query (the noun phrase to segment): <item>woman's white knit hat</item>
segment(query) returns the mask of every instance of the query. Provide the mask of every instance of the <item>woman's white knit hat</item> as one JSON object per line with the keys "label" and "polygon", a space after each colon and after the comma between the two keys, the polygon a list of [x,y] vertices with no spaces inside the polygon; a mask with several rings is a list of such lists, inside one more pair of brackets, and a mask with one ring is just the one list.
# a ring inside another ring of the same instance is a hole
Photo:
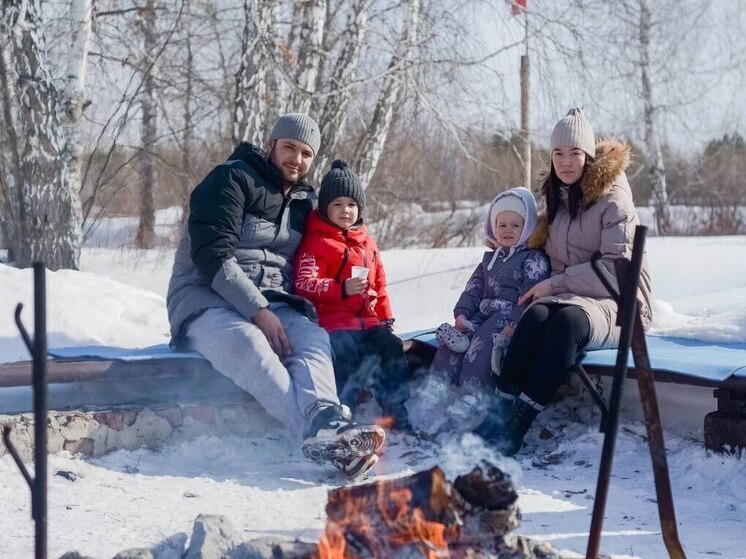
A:
{"label": "woman's white knit hat", "polygon": [[593,130],[591,125],[585,116],[581,108],[576,107],[571,109],[555,126],[551,135],[550,142],[550,149],[553,150],[558,147],[567,146],[578,148],[582,150],[591,157],[595,159],[595,139]]}

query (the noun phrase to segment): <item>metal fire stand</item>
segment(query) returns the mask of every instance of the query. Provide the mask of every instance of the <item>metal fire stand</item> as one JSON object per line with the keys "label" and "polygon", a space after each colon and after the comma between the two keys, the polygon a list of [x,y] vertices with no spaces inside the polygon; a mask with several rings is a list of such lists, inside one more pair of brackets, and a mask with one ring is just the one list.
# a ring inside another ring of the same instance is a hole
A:
{"label": "metal fire stand", "polygon": [[[609,486],[618,427],[623,384],[626,375],[629,350],[632,349],[635,373],[638,383],[652,462],[659,515],[664,542],[671,559],[685,559],[685,554],[679,540],[662,428],[652,371],[650,365],[637,297],[644,252],[647,227],[637,226],[635,233],[631,261],[620,259],[615,261],[615,270],[621,292],[612,286],[599,263],[602,254],[596,252],[592,261],[593,269],[617,303],[619,308],[617,324],[621,329],[612,387],[608,407],[602,406],[602,418],[601,431],[605,433],[589,537],[585,559],[597,559],[600,545],[601,533]],[[592,389],[594,400],[603,402],[598,392]],[[583,381],[589,386],[587,375],[581,374]],[[576,367],[585,373],[579,363]]]}
{"label": "metal fire stand", "polygon": [[11,429],[9,425],[3,426],[3,440],[8,450],[30,488],[32,501],[31,512],[35,525],[35,559],[47,559],[47,397],[46,374],[47,348],[45,269],[44,263],[36,262],[33,267],[34,273],[34,340],[31,339],[21,319],[22,303],[17,304],[15,315],[15,321],[25,344],[32,356],[33,362],[34,437],[34,478],[31,477],[20,456],[10,439]]}

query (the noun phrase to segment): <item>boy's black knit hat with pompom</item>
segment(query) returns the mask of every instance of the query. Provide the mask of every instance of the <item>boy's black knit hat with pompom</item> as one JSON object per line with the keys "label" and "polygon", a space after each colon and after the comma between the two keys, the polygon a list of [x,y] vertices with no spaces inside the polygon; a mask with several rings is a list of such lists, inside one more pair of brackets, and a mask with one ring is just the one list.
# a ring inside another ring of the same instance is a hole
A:
{"label": "boy's black knit hat with pompom", "polygon": [[355,173],[350,169],[346,161],[342,160],[336,160],[332,163],[330,171],[326,173],[322,180],[319,195],[319,212],[323,217],[328,217],[327,212],[328,205],[336,198],[341,197],[348,197],[354,199],[358,206],[361,216],[366,204],[366,196],[359,179]]}

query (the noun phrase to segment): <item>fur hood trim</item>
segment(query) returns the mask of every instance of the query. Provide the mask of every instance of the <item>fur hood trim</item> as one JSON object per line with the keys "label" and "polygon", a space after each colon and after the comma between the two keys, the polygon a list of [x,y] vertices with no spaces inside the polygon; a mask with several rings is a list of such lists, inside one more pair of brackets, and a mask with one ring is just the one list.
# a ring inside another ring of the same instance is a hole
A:
{"label": "fur hood trim", "polygon": [[549,228],[546,213],[543,213],[539,215],[534,231],[527,241],[526,246],[531,249],[543,250],[549,234]]}
{"label": "fur hood trim", "polygon": [[595,203],[604,196],[610,193],[615,179],[629,166],[631,158],[631,150],[628,144],[613,138],[609,138],[596,143],[596,159],[589,165],[581,182],[581,187],[583,191],[583,205],[587,207]]}
{"label": "fur hood trim", "polygon": [[[631,160],[631,149],[629,145],[614,138],[608,138],[596,143],[596,158],[587,168],[581,182],[581,187],[583,191],[583,206],[587,207],[592,205],[606,195],[610,193],[615,181],[619,174],[627,169]],[[526,243],[528,247],[534,249],[543,249],[548,237],[549,228],[546,213],[542,212],[539,216],[533,233]],[[549,175],[545,175],[543,180],[547,180]]]}

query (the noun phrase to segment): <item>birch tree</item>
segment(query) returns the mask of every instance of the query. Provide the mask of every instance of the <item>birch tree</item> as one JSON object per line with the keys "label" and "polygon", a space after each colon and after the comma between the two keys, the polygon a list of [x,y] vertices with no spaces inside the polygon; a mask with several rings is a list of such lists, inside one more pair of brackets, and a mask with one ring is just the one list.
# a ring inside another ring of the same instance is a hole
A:
{"label": "birch tree", "polygon": [[[583,7],[587,28],[580,30],[585,39],[585,63],[582,68],[584,75],[592,77],[587,89],[596,93],[598,105],[608,114],[628,115],[632,107],[631,119],[625,123],[643,142],[644,166],[648,169],[649,202],[653,207],[657,233],[663,235],[675,233],[670,214],[670,204],[677,192],[665,164],[665,159],[671,152],[672,142],[681,141],[673,136],[666,138],[666,131],[673,125],[690,133],[690,141],[694,140],[696,124],[685,121],[701,112],[695,106],[712,90],[725,80],[741,56],[736,54],[740,49],[724,40],[716,47],[714,38],[720,35],[727,36],[730,27],[738,25],[718,18],[720,12],[732,12],[737,9],[734,3],[705,0],[622,0],[613,4],[599,0],[590,0]],[[638,198],[637,203],[646,204],[646,200]]]}
{"label": "birch tree", "polygon": [[83,105],[82,95],[86,63],[85,55],[73,50],[85,48],[90,32],[90,8],[84,0],[77,0],[70,5],[73,24],[72,42],[64,93],[56,87],[50,71],[46,40],[46,30],[41,0],[3,0],[2,61],[0,75],[4,93],[2,98],[5,134],[11,154],[2,181],[7,214],[10,218],[6,227],[11,255],[18,266],[27,267],[36,261],[43,261],[49,269],[78,268],[81,244],[81,213],[79,193],[79,148],[77,142],[77,130]]}
{"label": "birch tree", "polygon": [[648,154],[650,161],[650,177],[657,230],[659,235],[665,235],[671,232],[671,227],[664,162],[658,132],[658,127],[656,115],[656,106],[653,100],[653,89],[651,75],[653,71],[650,61],[650,50],[651,14],[648,0],[639,0],[639,10],[640,72],[641,76],[643,101],[644,105],[645,137]]}
{"label": "birch tree", "polygon": [[[11,54],[9,31],[13,29],[12,19],[5,16],[0,24],[0,95],[2,95],[2,120],[0,128],[0,135],[4,148],[0,153],[0,199],[5,218],[0,221],[0,229],[8,248],[10,261],[15,261],[20,251],[20,230],[24,207],[21,203],[23,196],[23,177],[21,171],[21,146],[16,129],[15,119],[18,108],[16,104],[16,81],[12,74],[13,66]],[[3,2],[3,10],[7,9],[7,2]]]}
{"label": "birch tree", "polygon": [[401,37],[389,64],[388,71],[385,78],[374,109],[372,118],[355,152],[352,163],[358,174],[363,185],[367,185],[375,171],[384,148],[394,113],[394,109],[400,102],[404,91],[403,84],[408,62],[416,43],[420,16],[421,0],[412,0],[408,3],[407,15]]}
{"label": "birch tree", "polygon": [[349,103],[352,93],[350,86],[355,80],[357,73],[366,30],[370,0],[351,0],[349,8],[349,12],[344,31],[338,41],[342,46],[333,68],[329,82],[329,86],[332,90],[327,96],[319,115],[319,121],[321,137],[321,146],[316,162],[316,174],[319,179],[327,168],[336,150],[338,141],[346,123]]}
{"label": "birch tree", "polygon": [[243,0],[244,25],[241,46],[241,61],[236,77],[233,119],[233,140],[236,144],[242,141],[247,141],[255,145],[261,145],[265,140],[269,104],[267,84],[271,72],[270,68],[271,60],[268,52],[272,23],[271,0]]}
{"label": "birch tree", "polygon": [[145,6],[141,10],[139,23],[143,37],[143,43],[141,67],[143,71],[143,81],[140,99],[140,104],[142,115],[140,159],[140,206],[138,230],[135,241],[137,248],[151,248],[155,245],[156,237],[154,229],[155,221],[155,212],[154,193],[156,174],[154,151],[157,138],[157,121],[156,92],[153,73],[155,61],[151,58],[157,47],[155,0],[146,0]]}
{"label": "birch tree", "polygon": [[192,156],[193,117],[192,110],[194,91],[194,75],[195,67],[192,46],[192,15],[189,8],[189,0],[187,0],[186,17],[185,70],[185,80],[183,100],[183,129],[181,141],[181,150],[182,156],[181,160],[183,176],[182,185],[182,225],[186,222],[188,215],[188,206],[190,186],[193,172],[191,160]]}
{"label": "birch tree", "polygon": [[322,49],[327,11],[327,0],[303,0],[295,4],[300,6],[298,23],[300,27],[298,40],[299,48],[296,66],[296,78],[289,105],[294,111],[305,113],[309,111],[319,78],[322,55]]}

